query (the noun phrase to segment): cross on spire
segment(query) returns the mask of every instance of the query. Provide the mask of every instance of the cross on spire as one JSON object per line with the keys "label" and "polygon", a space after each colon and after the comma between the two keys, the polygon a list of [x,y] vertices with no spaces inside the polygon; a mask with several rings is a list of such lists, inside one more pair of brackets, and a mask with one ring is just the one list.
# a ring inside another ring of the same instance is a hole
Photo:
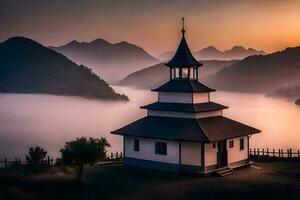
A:
{"label": "cross on spire", "polygon": [[181,31],[183,35],[185,33],[184,20],[186,19],[182,18],[182,31]]}

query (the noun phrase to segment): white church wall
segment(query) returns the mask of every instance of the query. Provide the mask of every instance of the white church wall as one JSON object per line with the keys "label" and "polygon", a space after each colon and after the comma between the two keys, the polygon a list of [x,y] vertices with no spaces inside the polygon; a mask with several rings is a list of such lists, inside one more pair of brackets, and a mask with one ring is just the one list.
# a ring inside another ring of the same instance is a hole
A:
{"label": "white church wall", "polygon": [[[243,136],[243,137],[236,138],[227,140],[227,144],[228,160],[228,164],[233,163],[239,161],[244,160],[248,158],[248,141],[247,136]],[[243,138],[244,140],[244,149],[242,150],[240,150],[240,139]],[[229,141],[230,141],[232,140],[234,141],[234,145],[233,148],[230,148],[229,145]]]}
{"label": "white church wall", "polygon": [[216,111],[211,111],[198,113],[196,114],[196,118],[203,118],[216,116],[220,116],[222,115],[222,111],[220,110]]}
{"label": "white church wall", "polygon": [[[158,140],[156,139],[141,138],[126,136],[125,138],[124,136],[125,144],[125,157],[147,160],[159,162],[171,163],[175,164],[179,164],[179,143],[175,141]],[[155,143],[156,141],[161,142],[166,142],[167,144],[167,155],[161,155],[155,154]],[[139,151],[134,151],[134,139],[139,139]]]}
{"label": "white church wall", "polygon": [[196,92],[198,93],[193,93],[193,103],[202,103],[207,102],[209,101],[209,97],[210,93],[202,93]]}
{"label": "white church wall", "polygon": [[201,143],[191,142],[182,142],[181,145],[181,163],[184,165],[201,166]]}
{"label": "white church wall", "polygon": [[182,112],[166,111],[160,111],[148,110],[148,115],[152,116],[156,116],[171,117],[188,118],[196,118],[196,114],[194,113],[186,113]]}
{"label": "white church wall", "polygon": [[216,165],[217,163],[217,150],[218,152],[217,142],[214,149],[213,147],[213,143],[206,143],[205,146],[205,166],[208,167],[206,166]]}
{"label": "white church wall", "polygon": [[207,92],[203,93],[195,92],[197,93],[191,93],[167,92],[159,92],[158,95],[159,102],[176,103],[202,103],[209,102],[209,99],[210,93]]}
{"label": "white church wall", "polygon": [[192,93],[186,93],[168,92],[159,92],[158,94],[158,98],[159,102],[174,103],[193,103]]}

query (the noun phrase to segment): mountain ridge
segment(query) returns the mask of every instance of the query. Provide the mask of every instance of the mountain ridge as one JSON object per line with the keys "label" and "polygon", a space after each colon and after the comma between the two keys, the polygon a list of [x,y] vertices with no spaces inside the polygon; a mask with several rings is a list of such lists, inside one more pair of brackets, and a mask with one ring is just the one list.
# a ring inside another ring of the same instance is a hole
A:
{"label": "mountain ridge", "polygon": [[269,54],[265,55],[256,55],[250,56],[221,70],[215,74],[205,77],[205,82],[210,85],[218,89],[225,90],[233,91],[252,92],[258,92],[268,94],[274,93],[281,88],[289,88],[293,85],[297,83],[300,75],[300,47],[289,47],[284,50]]}
{"label": "mountain ridge", "polygon": [[142,48],[134,44],[132,44],[126,41],[122,41],[115,43],[111,43],[103,39],[99,38],[89,42],[74,42],[72,41],[64,45],[56,47],[49,47],[52,49],[67,56],[69,58],[77,63],[82,64],[89,66],[98,74],[106,80],[110,82],[114,82],[118,81],[123,78],[127,75],[133,72],[148,66],[159,63],[159,61],[148,53]]}
{"label": "mountain ridge", "polygon": [[7,93],[33,93],[52,94],[77,96],[89,98],[117,100],[129,100],[126,96],[115,93],[113,89],[103,80],[95,74],[88,68],[82,65],[77,65],[65,56],[44,46],[33,40],[28,38],[17,36],[19,37],[12,37],[0,44],[0,91]]}
{"label": "mountain ridge", "polygon": [[[256,55],[263,55],[267,54],[265,52],[261,50],[257,50],[253,48],[246,48],[242,46],[237,46],[239,45],[234,46],[230,49],[222,51],[211,45],[193,53],[195,58],[199,60],[239,60],[249,56]],[[157,56],[161,61],[165,61],[170,59],[175,53],[176,52],[171,51],[167,51]]]}
{"label": "mountain ridge", "polygon": [[[147,89],[152,89],[159,86],[165,82],[169,80],[169,68],[164,65],[163,63],[159,63],[159,64],[140,70],[133,73],[129,75],[123,79],[118,83],[118,85],[134,87],[134,88]],[[204,64],[203,65],[200,69],[199,74],[200,79],[210,74],[216,73],[217,71],[234,63],[238,61],[235,60],[231,61],[213,61],[209,60],[211,61],[202,61],[200,62]]]}

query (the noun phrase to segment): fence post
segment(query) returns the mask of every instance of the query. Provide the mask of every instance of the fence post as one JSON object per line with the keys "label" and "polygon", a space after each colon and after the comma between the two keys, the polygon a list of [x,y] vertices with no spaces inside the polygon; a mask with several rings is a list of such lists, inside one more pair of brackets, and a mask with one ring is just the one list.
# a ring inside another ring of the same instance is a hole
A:
{"label": "fence post", "polygon": [[262,150],[262,154],[264,157],[265,152],[264,151],[264,147]]}
{"label": "fence post", "polygon": [[269,156],[269,149],[267,147],[267,156]]}
{"label": "fence post", "polygon": [[113,153],[111,151],[111,160],[113,160]]}
{"label": "fence post", "polygon": [[279,156],[280,154],[279,158],[283,157],[282,156],[281,149],[279,149]]}
{"label": "fence post", "polygon": [[47,159],[47,165],[50,166],[50,156],[48,154]]}
{"label": "fence post", "polygon": [[116,151],[116,159],[118,159],[119,158],[118,151]]}
{"label": "fence post", "polygon": [[8,167],[7,166],[7,158],[5,158],[4,161],[4,168]]}
{"label": "fence post", "polygon": [[120,157],[122,160],[123,156],[123,153],[121,151],[120,153]]}
{"label": "fence post", "polygon": [[259,156],[260,155],[259,148],[257,148],[257,155]]}
{"label": "fence post", "polygon": [[254,147],[254,157],[256,154],[256,149]]}
{"label": "fence post", "polygon": [[273,157],[275,157],[275,149],[273,149]]}

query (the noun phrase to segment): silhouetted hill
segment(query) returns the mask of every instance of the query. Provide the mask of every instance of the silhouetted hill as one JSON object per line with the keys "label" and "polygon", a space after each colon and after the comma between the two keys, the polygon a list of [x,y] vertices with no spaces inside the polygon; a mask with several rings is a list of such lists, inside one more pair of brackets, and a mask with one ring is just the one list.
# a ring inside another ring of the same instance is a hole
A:
{"label": "silhouetted hill", "polygon": [[295,104],[300,105],[300,98],[296,100],[295,103]]}
{"label": "silhouetted hill", "polygon": [[275,96],[288,97],[290,99],[294,100],[298,98],[299,98],[300,94],[300,82],[297,83],[292,85],[288,85],[280,87],[279,87],[270,93],[269,96]]}
{"label": "silhouetted hill", "polygon": [[[162,63],[156,65],[140,70],[129,75],[118,83],[120,85],[146,89],[152,89],[159,86],[160,85],[165,82],[169,79],[169,68],[167,67]],[[228,66],[238,61],[217,61],[211,60],[213,61],[202,61],[200,62],[204,64],[200,69],[199,74],[200,78],[215,73],[223,68]]]}
{"label": "silhouetted hill", "polygon": [[292,85],[299,81],[300,73],[300,47],[296,47],[292,48],[288,48],[283,51],[278,52],[266,55],[252,56],[246,58],[228,67],[221,70],[215,74],[205,78],[205,82],[209,85],[218,89],[235,91],[250,92],[258,92],[269,93],[277,89],[285,86]]}
{"label": "silhouetted hill", "polygon": [[65,55],[72,60],[78,63],[86,65],[90,67],[105,80],[111,82],[118,81],[123,78],[127,75],[148,66],[150,66],[160,62],[157,59],[148,54],[145,50],[137,46],[124,41],[119,43],[112,44],[102,39],[97,39],[90,42],[83,42],[73,41],[65,45],[58,47],[50,47],[52,49]]}
{"label": "silhouetted hill", "polygon": [[[196,58],[200,60],[240,60],[249,56],[256,55],[264,55],[267,54],[263,51],[259,51],[252,48],[247,49],[241,46],[235,46],[231,49],[230,50],[222,51],[219,50],[213,46],[209,46],[201,50],[193,53]],[[159,55],[158,57],[161,61],[165,61],[169,60],[174,56],[175,52],[171,51],[169,51]]]}
{"label": "silhouetted hill", "polygon": [[104,99],[127,100],[126,96],[117,94],[107,83],[96,75],[88,68],[81,65],[79,66],[64,56],[30,39],[22,37],[14,37],[0,44],[0,92],[11,93],[39,93],[65,95],[71,95],[92,98]]}

